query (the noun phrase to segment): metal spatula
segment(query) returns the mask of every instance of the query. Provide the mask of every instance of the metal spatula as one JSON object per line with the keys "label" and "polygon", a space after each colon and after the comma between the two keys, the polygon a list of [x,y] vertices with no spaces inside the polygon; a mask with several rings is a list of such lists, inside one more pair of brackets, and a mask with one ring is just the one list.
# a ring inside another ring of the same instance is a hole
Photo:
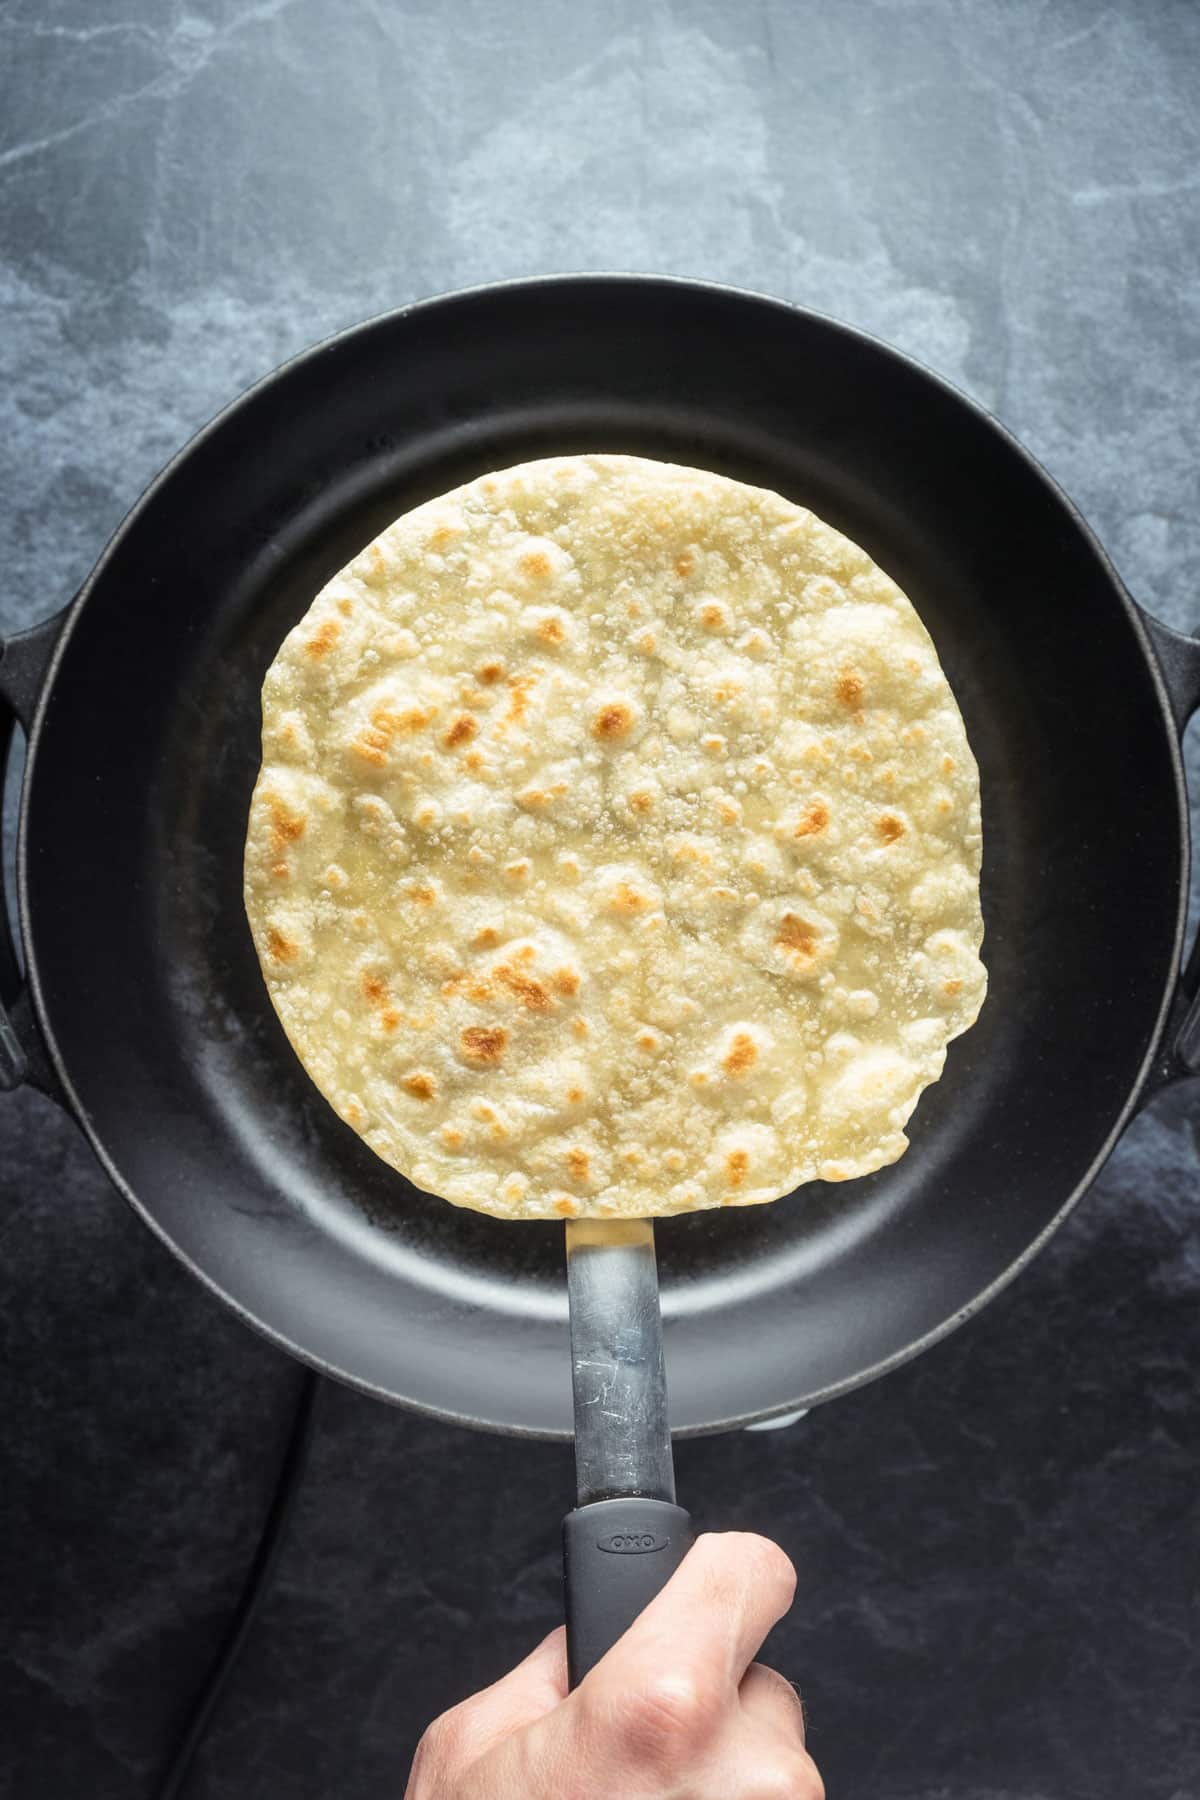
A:
{"label": "metal spatula", "polygon": [[676,1505],[653,1228],[652,1221],[580,1221],[565,1226],[573,1374],[577,1508],[564,1520],[564,1560],[570,1685],[576,1686],[666,1582],[692,1542],[689,1514]]}

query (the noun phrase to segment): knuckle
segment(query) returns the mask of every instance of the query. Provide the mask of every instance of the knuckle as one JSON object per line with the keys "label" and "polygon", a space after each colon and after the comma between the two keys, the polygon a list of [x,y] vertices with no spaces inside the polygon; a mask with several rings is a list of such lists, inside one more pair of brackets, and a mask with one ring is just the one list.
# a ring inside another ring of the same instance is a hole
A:
{"label": "knuckle", "polygon": [[426,1729],[418,1745],[413,1767],[415,1772],[427,1773],[452,1767],[459,1754],[465,1735],[461,1707],[455,1707],[433,1720]]}
{"label": "knuckle", "polygon": [[631,1687],[622,1698],[619,1709],[620,1731],[626,1748],[638,1757],[659,1763],[676,1761],[704,1741],[716,1722],[715,1698],[702,1680],[689,1671],[654,1671],[642,1682]]}
{"label": "knuckle", "polygon": [[767,1665],[756,1663],[752,1665],[752,1671],[757,1679],[767,1685],[774,1694],[790,1703],[799,1710],[802,1710],[801,1698],[794,1684],[777,1670]]}
{"label": "knuckle", "polygon": [[419,1797],[428,1784],[436,1779],[441,1759],[437,1749],[432,1726],[426,1730],[418,1742],[411,1766],[407,1796]]}
{"label": "knuckle", "polygon": [[820,1776],[810,1758],[803,1752],[788,1754],[775,1753],[769,1760],[756,1768],[754,1782],[746,1800],[825,1800],[825,1789]]}

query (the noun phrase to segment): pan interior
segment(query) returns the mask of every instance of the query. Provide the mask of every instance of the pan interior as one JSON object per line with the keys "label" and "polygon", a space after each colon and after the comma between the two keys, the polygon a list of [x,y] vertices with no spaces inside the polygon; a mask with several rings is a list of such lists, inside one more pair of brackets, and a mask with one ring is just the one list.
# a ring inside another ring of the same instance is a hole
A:
{"label": "pan interior", "polygon": [[658,1231],[673,1417],[686,1430],[783,1409],[858,1380],[952,1322],[1046,1230],[1102,1149],[1136,1079],[1170,970],[1182,860],[1176,777],[1162,714],[1138,639],[1110,574],[1056,493],[1005,437],[960,399],[881,347],[811,316],[722,291],[662,282],[579,280],[488,290],[375,322],[292,365],[222,416],[150,494],[106,555],[66,648],[33,757],[27,800],[27,915],[46,1019],[91,1135],[152,1223],[246,1316],[310,1358],[384,1395],[503,1428],[565,1432],[571,1420],[561,1233],[555,1227],[499,1223],[419,1194],[372,1155],[312,1088],[281,1033],[264,990],[241,905],[241,847],[259,751],[259,685],[280,641],[330,574],[402,510],[491,468],[550,454],[610,450],[690,463],[783,492],[849,534],[902,585],[932,633],[982,772],[988,1002],[910,1122],[911,1151],[894,1167],[852,1184],[809,1187],[773,1206],[665,1220]]}

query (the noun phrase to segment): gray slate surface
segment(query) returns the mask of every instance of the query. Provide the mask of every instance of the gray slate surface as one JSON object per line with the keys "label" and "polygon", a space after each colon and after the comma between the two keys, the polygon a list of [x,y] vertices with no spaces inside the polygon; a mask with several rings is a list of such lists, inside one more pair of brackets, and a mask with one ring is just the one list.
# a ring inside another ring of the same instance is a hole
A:
{"label": "gray slate surface", "polygon": [[[808,303],[880,333],[964,386],[1019,434],[1083,507],[1135,593],[1177,626],[1200,626],[1200,9],[1170,0],[1100,7],[1073,0],[869,0],[592,6],[289,0],[9,0],[0,7],[0,628],[28,625],[68,597],[143,484],[212,412],[280,358],[372,311],[467,282],[556,269],[641,268],[721,278]],[[772,1530],[798,1560],[801,1598],[770,1653],[807,1691],[813,1747],[834,1795],[861,1800],[1193,1800],[1200,1792],[1196,1595],[1196,1371],[1200,1341],[1196,1091],[1175,1090],[1131,1129],[1088,1202],[1024,1279],[969,1328],[905,1370],[786,1431],[684,1445],[679,1486],[705,1520]],[[113,1800],[146,1793],[225,1621],[254,1542],[297,1383],[296,1370],[198,1290],[112,1195],[71,1124],[25,1093],[0,1104],[3,1486],[0,1508],[0,1795]],[[557,1616],[556,1520],[570,1488],[568,1453],[450,1430],[335,1391],[280,1577],[195,1777],[196,1800],[373,1800],[399,1795],[422,1723],[510,1661]]]}

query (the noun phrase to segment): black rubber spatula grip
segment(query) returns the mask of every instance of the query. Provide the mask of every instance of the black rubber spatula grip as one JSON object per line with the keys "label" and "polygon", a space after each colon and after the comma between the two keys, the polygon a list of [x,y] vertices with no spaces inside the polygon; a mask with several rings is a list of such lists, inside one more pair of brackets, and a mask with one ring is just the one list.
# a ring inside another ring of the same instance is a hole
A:
{"label": "black rubber spatula grip", "polygon": [[563,1527],[564,1566],[569,1678],[573,1689],[614,1644],[667,1582],[693,1541],[688,1512],[670,1502],[634,1496],[623,1496],[582,1506],[566,1516]]}
{"label": "black rubber spatula grip", "polygon": [[570,1685],[576,1686],[663,1587],[691,1544],[690,1519],[675,1501],[653,1228],[649,1221],[578,1221],[567,1225],[567,1260],[570,1303],[578,1508],[564,1520],[564,1570]]}

